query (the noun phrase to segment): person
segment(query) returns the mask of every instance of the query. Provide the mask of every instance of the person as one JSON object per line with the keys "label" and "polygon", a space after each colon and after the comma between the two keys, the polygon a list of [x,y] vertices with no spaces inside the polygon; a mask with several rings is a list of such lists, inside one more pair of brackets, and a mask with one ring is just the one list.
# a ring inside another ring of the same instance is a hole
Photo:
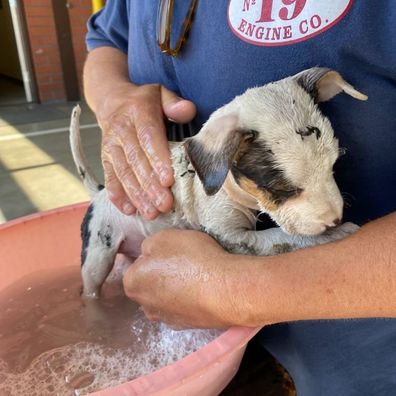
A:
{"label": "person", "polygon": [[[230,255],[208,236],[196,231],[167,230],[146,239],[142,247],[142,254],[126,273],[124,283],[127,295],[141,304],[149,318],[182,327],[265,326],[258,336],[261,344],[271,352],[290,373],[300,396],[392,395],[396,390],[396,162],[396,119],[394,115],[396,100],[396,61],[395,28],[396,8],[391,0],[371,2],[340,0],[329,3],[324,0],[227,0],[197,3],[189,35],[176,58],[162,52],[156,41],[156,28],[167,20],[165,14],[157,12],[160,1],[108,1],[104,9],[90,19],[87,40],[89,52],[84,71],[85,95],[103,131],[102,154],[106,185],[113,203],[126,214],[140,213],[149,220],[171,209],[173,200],[170,190],[173,178],[166,141],[165,119],[190,124],[195,134],[213,111],[250,87],[268,83],[317,65],[336,69],[347,81],[369,96],[369,101],[362,103],[342,94],[320,107],[329,118],[341,145],[348,150],[336,163],[335,172],[338,185],[347,198],[343,221],[351,221],[363,226],[357,233],[341,241],[272,257],[258,257]],[[175,1],[173,7],[170,44],[176,44],[191,2]]]}

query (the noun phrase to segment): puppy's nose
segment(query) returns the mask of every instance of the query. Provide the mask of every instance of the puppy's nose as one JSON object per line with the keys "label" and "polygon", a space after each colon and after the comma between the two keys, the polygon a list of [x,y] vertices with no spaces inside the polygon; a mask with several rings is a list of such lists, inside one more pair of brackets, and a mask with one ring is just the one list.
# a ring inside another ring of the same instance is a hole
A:
{"label": "puppy's nose", "polygon": [[332,229],[333,228],[337,226],[341,223],[341,219],[339,218],[335,218],[337,219],[334,219],[332,223],[328,224],[326,224],[326,230]]}

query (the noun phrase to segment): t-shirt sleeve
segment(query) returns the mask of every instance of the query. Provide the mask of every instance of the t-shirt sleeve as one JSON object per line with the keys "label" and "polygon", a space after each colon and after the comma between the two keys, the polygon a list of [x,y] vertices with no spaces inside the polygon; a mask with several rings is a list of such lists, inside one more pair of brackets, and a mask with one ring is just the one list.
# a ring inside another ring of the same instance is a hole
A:
{"label": "t-shirt sleeve", "polygon": [[86,36],[86,43],[88,51],[90,51],[98,47],[107,46],[115,47],[126,53],[128,48],[129,20],[128,19],[127,0],[107,0],[105,7],[98,12],[91,16],[88,22],[88,32]]}

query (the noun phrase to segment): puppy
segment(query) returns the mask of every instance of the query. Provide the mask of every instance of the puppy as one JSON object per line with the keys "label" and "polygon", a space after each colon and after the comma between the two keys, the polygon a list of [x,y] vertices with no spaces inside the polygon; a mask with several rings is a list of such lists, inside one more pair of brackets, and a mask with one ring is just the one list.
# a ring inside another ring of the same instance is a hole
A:
{"label": "puppy", "polygon": [[[99,185],[86,163],[81,147],[79,128],[80,107],[74,109],[71,117],[70,140],[74,160],[85,185],[90,192],[92,200],[81,226],[83,295],[91,297],[99,296],[100,288],[111,270],[117,252],[136,258],[140,253],[140,245],[145,237],[166,228],[176,228],[202,230],[212,236],[229,252],[242,254],[271,255],[340,239],[354,232],[358,227],[348,222],[340,226],[343,208],[343,200],[333,177],[333,166],[339,155],[338,142],[329,121],[319,110],[317,103],[328,100],[342,91],[359,100],[367,100],[366,96],[356,90],[336,72],[326,68],[312,68],[298,74],[264,86],[250,89],[213,113],[197,135],[180,143],[170,143],[175,179],[172,189],[175,200],[174,209],[168,214],[163,214],[153,221],[147,221],[139,215],[125,216],[109,200],[106,189]],[[255,232],[256,211],[266,212],[281,227]]]}

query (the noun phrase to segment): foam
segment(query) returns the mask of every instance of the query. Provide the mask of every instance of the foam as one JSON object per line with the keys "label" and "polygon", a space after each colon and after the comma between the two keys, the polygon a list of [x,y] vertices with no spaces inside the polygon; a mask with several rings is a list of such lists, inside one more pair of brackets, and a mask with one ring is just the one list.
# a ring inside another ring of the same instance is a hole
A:
{"label": "foam", "polygon": [[[211,330],[197,330],[175,331],[162,324],[148,322],[143,316],[135,322],[131,329],[136,335],[134,344],[127,348],[114,348],[94,343],[82,342],[57,348],[42,354],[31,363],[27,370],[21,373],[10,373],[5,362],[0,359],[0,394],[13,395],[27,394],[31,396],[62,395],[83,395],[101,389],[114,386],[152,372],[167,365],[171,364],[202,347],[219,335],[219,331]],[[146,332],[150,332],[143,342],[140,335]]]}

